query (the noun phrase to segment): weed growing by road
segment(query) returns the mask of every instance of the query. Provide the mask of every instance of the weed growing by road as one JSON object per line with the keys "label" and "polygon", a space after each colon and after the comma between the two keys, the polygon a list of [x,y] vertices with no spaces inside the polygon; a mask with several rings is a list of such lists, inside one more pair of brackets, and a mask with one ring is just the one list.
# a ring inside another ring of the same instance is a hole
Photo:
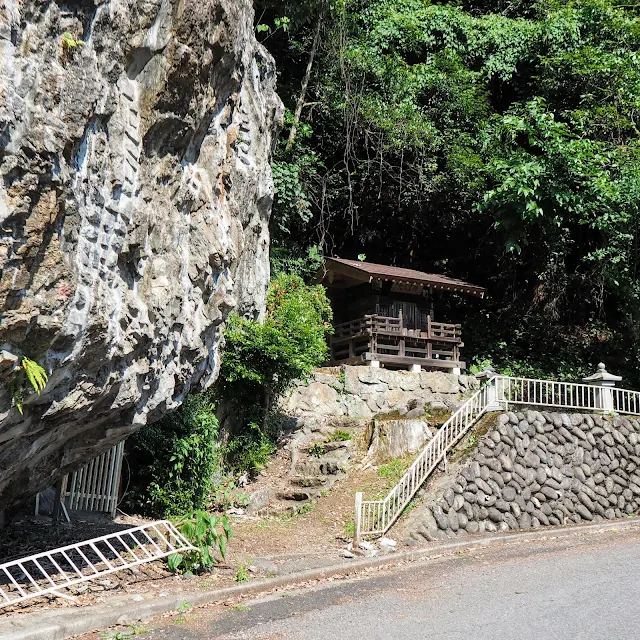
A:
{"label": "weed growing by road", "polygon": [[192,602],[184,601],[178,606],[176,610],[180,615],[175,618],[174,623],[177,625],[181,625],[187,622],[187,618],[186,614],[193,608]]}
{"label": "weed growing by road", "polygon": [[243,564],[238,567],[235,577],[235,582],[245,582],[249,580],[249,574],[247,566]]}
{"label": "weed growing by road", "polygon": [[126,640],[132,637],[137,635],[141,635],[149,631],[149,629],[143,626],[131,625],[128,630],[124,631],[115,631],[111,632],[107,631],[101,632],[100,636],[101,640]]}

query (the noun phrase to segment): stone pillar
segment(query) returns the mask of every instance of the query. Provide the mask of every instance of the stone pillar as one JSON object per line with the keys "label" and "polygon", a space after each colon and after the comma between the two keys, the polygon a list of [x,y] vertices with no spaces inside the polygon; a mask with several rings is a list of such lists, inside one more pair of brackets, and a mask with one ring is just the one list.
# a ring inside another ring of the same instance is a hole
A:
{"label": "stone pillar", "polygon": [[420,364],[412,364],[410,370],[413,373],[420,373],[422,370],[422,368]]}
{"label": "stone pillar", "polygon": [[452,374],[457,375],[461,375],[461,368],[459,367],[455,367],[453,368],[452,369]]}
{"label": "stone pillar", "polygon": [[486,384],[487,411],[499,411],[507,409],[507,403],[499,400],[498,393],[498,383],[499,375],[491,368],[487,367],[481,372],[475,375],[481,382]]}
{"label": "stone pillar", "polygon": [[370,367],[375,368],[380,368],[380,362],[372,359],[368,363]]}
{"label": "stone pillar", "polygon": [[596,371],[593,375],[583,378],[583,382],[595,387],[594,391],[595,395],[594,402],[596,408],[606,412],[614,411],[613,393],[612,390],[616,385],[616,383],[621,381],[622,377],[611,374],[607,372],[604,363],[599,363]]}

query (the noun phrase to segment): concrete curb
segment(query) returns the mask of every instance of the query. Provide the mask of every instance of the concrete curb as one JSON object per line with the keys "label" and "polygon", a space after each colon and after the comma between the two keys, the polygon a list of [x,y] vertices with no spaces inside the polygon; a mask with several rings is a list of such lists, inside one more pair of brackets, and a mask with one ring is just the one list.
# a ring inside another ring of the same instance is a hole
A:
{"label": "concrete curb", "polygon": [[288,587],[311,581],[318,581],[338,576],[353,576],[365,570],[387,567],[412,562],[431,560],[467,549],[488,548],[502,545],[612,531],[617,531],[640,528],[640,519],[611,521],[590,525],[576,525],[568,527],[546,528],[524,533],[499,534],[481,538],[467,538],[462,540],[379,557],[348,561],[326,567],[308,570],[222,589],[194,592],[187,592],[147,601],[141,596],[115,596],[109,604],[96,605],[78,609],[70,608],[12,616],[0,621],[0,640],[64,640],[73,636],[116,625],[136,622],[165,613],[174,612],[186,601],[195,606],[218,603]]}

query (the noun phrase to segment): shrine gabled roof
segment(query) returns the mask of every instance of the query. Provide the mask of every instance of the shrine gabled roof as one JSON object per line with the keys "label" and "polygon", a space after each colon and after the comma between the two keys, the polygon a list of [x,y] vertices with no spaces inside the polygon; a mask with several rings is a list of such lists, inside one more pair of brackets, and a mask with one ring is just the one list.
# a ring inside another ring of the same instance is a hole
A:
{"label": "shrine gabled roof", "polygon": [[331,285],[330,273],[338,274],[356,282],[370,282],[374,280],[379,280],[411,284],[418,284],[436,290],[443,290],[468,294],[480,297],[484,296],[486,288],[454,278],[438,274],[428,273],[410,269],[355,260],[351,260],[331,257],[325,258],[325,262],[317,277],[317,281]]}

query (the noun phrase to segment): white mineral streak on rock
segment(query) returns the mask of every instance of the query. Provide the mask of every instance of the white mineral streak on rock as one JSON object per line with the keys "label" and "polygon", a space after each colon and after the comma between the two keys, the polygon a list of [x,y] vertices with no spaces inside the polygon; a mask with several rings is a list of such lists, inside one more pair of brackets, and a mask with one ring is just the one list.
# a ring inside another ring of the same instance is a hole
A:
{"label": "white mineral streak on rock", "polygon": [[[232,308],[258,318],[264,306],[268,276],[268,222],[274,193],[269,164],[273,132],[281,118],[273,60],[255,40],[251,0],[203,0],[195,4],[168,0],[106,0],[98,4],[0,0],[0,208],[0,350],[16,356],[26,355],[44,364],[51,375],[44,394],[27,396],[22,417],[14,407],[5,383],[12,370],[2,369],[0,385],[0,508],[45,486],[58,477],[179,404],[191,388],[210,385],[218,375],[220,326]],[[86,44],[65,50],[61,37],[66,31]]]}

